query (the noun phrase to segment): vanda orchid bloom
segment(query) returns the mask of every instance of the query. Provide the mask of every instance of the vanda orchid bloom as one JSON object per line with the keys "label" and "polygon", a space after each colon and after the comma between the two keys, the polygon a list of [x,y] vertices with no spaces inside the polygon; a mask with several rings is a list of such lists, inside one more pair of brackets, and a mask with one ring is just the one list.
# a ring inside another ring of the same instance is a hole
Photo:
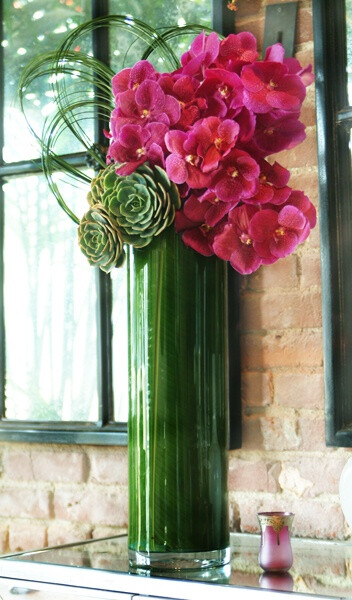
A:
{"label": "vanda orchid bloom", "polygon": [[129,176],[144,164],[164,170],[170,181],[177,185],[181,198],[181,207],[176,211],[175,225],[185,244],[205,256],[215,255],[231,264],[234,269],[243,274],[251,273],[264,264],[270,264],[293,252],[299,243],[305,240],[316,221],[315,208],[302,191],[293,189],[288,185],[290,173],[275,160],[267,160],[268,155],[293,148],[305,139],[305,128],[299,118],[307,87],[314,79],[310,66],[303,68],[295,58],[284,58],[284,49],[280,43],[267,49],[264,59],[258,59],[256,39],[250,32],[231,34],[221,41],[216,33],[207,35],[203,32],[195,38],[189,50],[181,58],[181,67],[172,73],[158,73],[148,60],[143,60],[115,75],[112,84],[115,106],[111,116],[107,163],[115,163],[118,176]]}

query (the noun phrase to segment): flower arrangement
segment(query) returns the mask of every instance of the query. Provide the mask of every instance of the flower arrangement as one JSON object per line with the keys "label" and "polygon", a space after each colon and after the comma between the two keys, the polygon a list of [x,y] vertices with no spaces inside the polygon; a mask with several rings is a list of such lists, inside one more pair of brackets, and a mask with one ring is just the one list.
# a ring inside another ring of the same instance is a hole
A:
{"label": "flower arrangement", "polygon": [[268,48],[263,59],[259,59],[255,37],[249,32],[229,35],[223,40],[214,32],[208,34],[202,30],[195,38],[176,69],[161,73],[145,58],[113,75],[110,94],[113,98],[109,130],[104,133],[109,140],[105,165],[93,179],[88,197],[89,209],[80,221],[78,229],[80,247],[90,263],[108,272],[124,263],[124,246],[145,247],[172,224],[186,245],[205,256],[215,255],[228,262],[239,273],[248,274],[293,252],[298,245],[306,239],[316,222],[315,208],[303,191],[292,189],[289,185],[290,172],[276,161],[267,160],[268,156],[294,147],[305,139],[305,128],[299,117],[307,86],[313,81],[311,65],[304,69],[296,58],[284,58],[284,49],[280,42]]}

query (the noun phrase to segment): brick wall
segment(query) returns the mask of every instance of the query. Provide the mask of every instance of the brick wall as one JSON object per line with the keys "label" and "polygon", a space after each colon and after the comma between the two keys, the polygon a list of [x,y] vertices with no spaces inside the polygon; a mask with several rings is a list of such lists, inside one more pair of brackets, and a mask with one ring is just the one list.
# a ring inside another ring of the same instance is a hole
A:
{"label": "brick wall", "polygon": [[[229,475],[231,525],[234,530],[251,532],[258,531],[256,516],[258,510],[291,510],[295,513],[294,532],[300,536],[342,539],[350,535],[339,506],[338,495],[338,481],[342,468],[350,454],[349,450],[326,448],[324,437],[324,406],[319,237],[318,226],[306,242],[294,254],[243,279],[241,294],[241,314],[243,381],[243,448],[230,452]],[[0,552],[13,551],[119,533],[127,528],[127,454],[125,448],[0,444]],[[318,198],[315,127],[314,86],[310,86],[301,117],[307,127],[307,140],[293,151],[281,153],[279,161],[292,171],[291,182],[293,187],[304,190],[317,206]],[[248,29],[254,33],[261,44],[263,33],[265,0],[239,0],[236,16],[237,31]],[[310,0],[299,2],[297,56],[304,65],[313,62],[312,13]]]}
{"label": "brick wall", "polygon": [[[329,538],[343,538],[349,535],[339,504],[338,483],[341,471],[350,454],[349,450],[326,448],[325,443],[324,418],[324,400],[319,239],[319,223],[310,237],[294,254],[243,279],[241,294],[242,367],[243,371],[243,448],[230,454],[229,482],[231,515],[233,528],[240,531],[257,532],[256,511],[261,510],[290,510],[295,513],[294,532],[301,536]],[[293,150],[280,153],[277,160],[291,171],[290,185],[296,189],[303,189],[318,208],[318,191],[314,84],[308,88],[301,118],[306,126],[307,139]],[[251,30],[257,37],[260,45],[263,37],[265,6],[279,1],[239,0],[236,15],[236,31]],[[296,56],[304,66],[314,62],[311,0],[299,1]]]}

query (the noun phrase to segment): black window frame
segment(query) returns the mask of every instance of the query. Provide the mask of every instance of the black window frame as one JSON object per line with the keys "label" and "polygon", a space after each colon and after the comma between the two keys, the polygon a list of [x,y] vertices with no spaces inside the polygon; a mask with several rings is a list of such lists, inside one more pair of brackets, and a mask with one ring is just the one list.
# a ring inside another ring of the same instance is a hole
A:
{"label": "black window frame", "polygon": [[352,253],[352,178],[350,141],[352,122],[352,106],[348,104],[347,85],[347,60],[346,13],[345,0],[313,0],[314,45],[315,57],[317,125],[317,136],[319,179],[322,285],[324,364],[325,388],[326,442],[328,446],[352,447],[352,277],[350,268]]}
{"label": "black window frame", "polygon": [[[99,420],[95,422],[55,422],[17,421],[5,419],[5,381],[6,377],[5,352],[5,335],[3,285],[4,277],[2,244],[0,242],[0,392],[0,441],[56,443],[69,444],[127,445],[127,423],[117,423],[112,420],[113,409],[112,362],[112,333],[111,314],[112,302],[110,277],[97,269],[98,304],[97,311],[99,349]],[[229,394],[229,448],[237,448],[241,446],[241,414],[239,336],[239,275],[228,268]],[[4,224],[4,206],[2,184],[10,176],[43,172],[40,159],[5,164],[1,154],[4,141],[2,127],[0,127],[0,240],[3,240]],[[227,0],[212,0],[213,29],[226,35],[234,31],[234,17],[227,7]],[[96,29],[93,33],[93,51],[98,58],[106,62],[108,58],[108,46],[106,42],[106,32]],[[109,14],[109,0],[92,0],[92,18]],[[86,166],[86,155],[81,152],[64,157],[78,167]],[[3,112],[4,83],[1,68],[0,77],[0,125],[4,118]],[[97,120],[95,134],[97,143],[102,142],[101,137],[105,125]],[[0,2],[0,39],[3,39],[3,16]],[[3,65],[3,50],[0,44],[0,65]]]}

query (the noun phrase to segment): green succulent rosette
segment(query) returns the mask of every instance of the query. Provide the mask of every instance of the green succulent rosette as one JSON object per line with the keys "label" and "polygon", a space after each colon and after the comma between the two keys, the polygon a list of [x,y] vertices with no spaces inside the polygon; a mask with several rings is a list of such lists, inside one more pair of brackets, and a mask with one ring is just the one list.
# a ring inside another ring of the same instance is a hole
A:
{"label": "green succulent rosette", "polygon": [[115,218],[110,214],[100,202],[91,207],[81,220],[78,229],[78,239],[81,250],[87,258],[90,265],[100,267],[104,272],[108,273],[114,268],[122,265],[125,258],[125,253],[123,247],[123,241],[121,238]]}
{"label": "green succulent rosette", "polygon": [[144,164],[131,174],[126,176],[119,176],[112,170],[106,173],[104,179],[105,190],[102,197],[102,201],[107,211],[115,217],[121,236],[126,243],[138,248],[146,246],[158,235],[174,221],[175,211],[179,209],[181,205],[180,195],[177,186],[170,181],[165,171],[158,166],[152,167]]}
{"label": "green succulent rosette", "polygon": [[90,186],[90,190],[87,195],[87,199],[90,206],[93,206],[99,203],[102,203],[102,196],[105,190],[104,184],[104,180],[107,174],[111,172],[115,173],[116,165],[112,164],[105,169],[101,169],[98,173],[92,180]]}

